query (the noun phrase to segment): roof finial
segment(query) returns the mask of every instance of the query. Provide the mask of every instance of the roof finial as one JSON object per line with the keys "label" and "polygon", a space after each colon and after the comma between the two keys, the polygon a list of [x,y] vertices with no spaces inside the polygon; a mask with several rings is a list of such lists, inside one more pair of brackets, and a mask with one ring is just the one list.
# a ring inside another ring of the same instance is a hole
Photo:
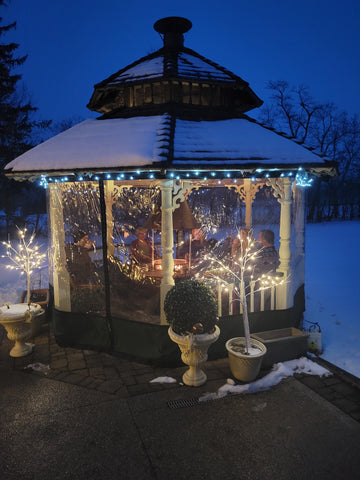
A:
{"label": "roof finial", "polygon": [[182,47],[184,38],[182,33],[185,33],[191,29],[192,25],[191,21],[185,18],[181,17],[168,17],[158,20],[154,25],[154,29],[159,33],[164,35],[163,39],[164,43],[164,47],[175,48]]}

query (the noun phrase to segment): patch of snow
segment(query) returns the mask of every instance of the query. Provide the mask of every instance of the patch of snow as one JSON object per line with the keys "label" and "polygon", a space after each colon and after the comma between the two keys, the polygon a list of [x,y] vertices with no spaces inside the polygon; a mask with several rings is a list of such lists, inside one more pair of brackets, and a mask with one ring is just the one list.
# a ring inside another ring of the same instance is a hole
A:
{"label": "patch of snow", "polygon": [[177,383],[177,380],[171,377],[163,376],[159,377],[149,381],[151,382],[148,383]]}
{"label": "patch of snow", "polygon": [[305,357],[298,359],[278,363],[273,365],[271,372],[265,376],[249,384],[237,385],[229,384],[228,382],[218,389],[216,393],[208,393],[200,397],[198,401],[202,402],[221,398],[229,394],[243,394],[254,393],[267,390],[281,382],[285,378],[292,376],[296,373],[305,373],[309,375],[330,376],[331,372]]}
{"label": "patch of snow", "polygon": [[30,364],[23,368],[26,369],[24,370],[30,369],[34,371],[41,372],[47,374],[50,370],[50,366],[37,362],[39,363],[36,363]]}

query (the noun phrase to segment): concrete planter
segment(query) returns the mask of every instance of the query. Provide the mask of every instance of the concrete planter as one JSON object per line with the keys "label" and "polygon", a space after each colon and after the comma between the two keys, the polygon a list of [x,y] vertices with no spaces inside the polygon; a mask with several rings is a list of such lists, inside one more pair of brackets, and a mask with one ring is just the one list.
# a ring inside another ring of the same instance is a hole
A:
{"label": "concrete planter", "polygon": [[32,347],[24,341],[33,336],[33,324],[32,322],[34,318],[36,319],[39,315],[43,315],[44,311],[39,305],[31,304],[29,309],[27,304],[22,303],[20,304],[6,304],[1,307],[0,314],[0,322],[7,331],[7,335],[10,340],[14,340],[15,343],[13,347],[10,351],[10,357],[22,357],[31,353]]}
{"label": "concrete planter", "polygon": [[207,352],[210,345],[216,341],[220,334],[220,330],[216,325],[214,333],[204,334],[182,335],[176,334],[170,325],[168,332],[169,336],[173,342],[177,343],[181,351],[181,358],[184,363],[190,367],[184,374],[182,378],[184,383],[189,386],[198,386],[202,385],[206,382],[207,378],[206,374],[200,367],[206,362],[208,357]]}
{"label": "concrete planter", "polygon": [[251,339],[251,346],[256,348],[260,351],[255,354],[246,354],[245,351],[246,342],[245,337],[236,337],[227,341],[225,346],[228,352],[230,368],[233,376],[240,381],[249,382],[255,380],[259,373],[264,355],[266,354],[266,348],[263,343],[255,339]]}
{"label": "concrete planter", "polygon": [[308,347],[308,338],[309,334],[301,331],[295,328],[290,327],[276,330],[272,330],[260,332],[251,335],[251,338],[255,339],[263,343],[267,347],[267,352],[263,359],[262,366],[264,368],[271,368],[274,363],[290,360],[300,357],[306,354]]}

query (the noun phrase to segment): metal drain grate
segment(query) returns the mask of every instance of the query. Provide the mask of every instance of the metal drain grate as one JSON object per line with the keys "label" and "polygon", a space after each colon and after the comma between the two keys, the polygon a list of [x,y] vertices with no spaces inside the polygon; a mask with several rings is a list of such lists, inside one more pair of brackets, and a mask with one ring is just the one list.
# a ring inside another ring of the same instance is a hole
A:
{"label": "metal drain grate", "polygon": [[171,400],[167,402],[168,407],[173,409],[189,407],[195,406],[199,404],[199,399],[196,397],[192,397],[194,398],[187,399]]}

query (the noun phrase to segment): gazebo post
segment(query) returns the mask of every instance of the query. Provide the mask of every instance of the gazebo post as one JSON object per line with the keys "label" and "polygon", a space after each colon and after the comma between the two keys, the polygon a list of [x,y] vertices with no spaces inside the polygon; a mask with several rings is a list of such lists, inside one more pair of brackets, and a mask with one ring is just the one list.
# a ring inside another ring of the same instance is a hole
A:
{"label": "gazebo post", "polygon": [[285,178],[275,179],[269,179],[268,183],[273,189],[273,193],[281,205],[280,218],[280,241],[279,256],[280,264],[276,272],[282,273],[287,280],[284,284],[277,286],[276,307],[278,310],[290,308],[293,303],[292,290],[292,284],[293,280],[290,275],[291,269],[290,264],[291,252],[290,248],[291,228],[292,185],[292,180],[286,176]]}
{"label": "gazebo post", "polygon": [[249,179],[244,179],[244,190],[245,196],[244,194],[245,210],[245,225],[247,229],[251,229],[252,227],[252,205],[255,195],[252,194],[251,187],[251,180]]}
{"label": "gazebo post", "polygon": [[53,254],[53,276],[54,298],[54,306],[62,311],[71,312],[70,283],[69,273],[66,268],[65,238],[63,212],[61,187],[57,183],[49,184],[49,208],[51,227],[52,244],[54,249]]}
{"label": "gazebo post", "polygon": [[299,186],[295,186],[294,189],[295,220],[295,259],[296,275],[297,285],[294,285],[294,287],[299,287],[305,283],[305,196],[305,192],[303,188]]}
{"label": "gazebo post", "polygon": [[107,243],[108,255],[114,256],[113,230],[114,226],[112,208],[114,201],[113,197],[114,187],[114,180],[108,180],[104,182],[104,192],[106,208],[106,214],[107,236]]}
{"label": "gazebo post", "polygon": [[168,291],[175,283],[173,278],[174,270],[173,250],[174,246],[173,231],[173,180],[161,180],[159,184],[161,192],[161,235],[162,257],[162,278],[160,288],[160,322],[162,325],[167,324],[166,317],[164,311],[164,303],[165,297]]}

